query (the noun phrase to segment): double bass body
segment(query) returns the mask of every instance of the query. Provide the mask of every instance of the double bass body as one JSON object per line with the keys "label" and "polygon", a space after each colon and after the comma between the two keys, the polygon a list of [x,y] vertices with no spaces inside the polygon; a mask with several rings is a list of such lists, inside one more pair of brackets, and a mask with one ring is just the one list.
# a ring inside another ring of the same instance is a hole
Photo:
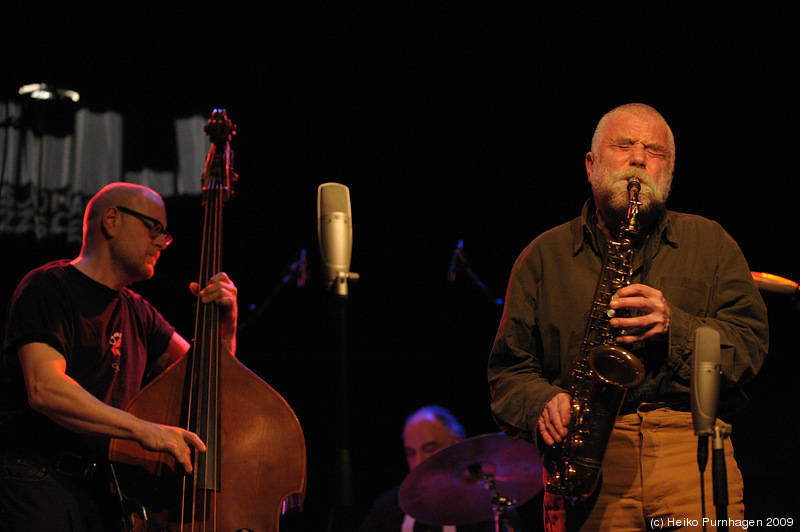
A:
{"label": "double bass body", "polygon": [[[209,530],[230,531],[245,529],[256,531],[277,531],[285,500],[292,506],[302,506],[305,489],[306,463],[304,438],[299,422],[289,406],[277,392],[232,357],[226,354],[219,359],[220,386],[217,394],[220,405],[218,442],[205,441],[211,453],[194,453],[195,472],[202,471],[204,462],[216,462],[215,486],[195,490],[195,483],[207,480],[194,475],[183,476],[181,467],[169,454],[145,451],[136,443],[125,440],[113,440],[111,457],[122,479],[130,479],[130,487],[122,486],[126,496],[139,502],[147,509],[150,531],[165,527],[174,530]],[[185,425],[190,394],[184,393],[186,383],[191,380],[190,353],[150,384],[131,404],[127,411],[150,421],[175,426]],[[200,528],[211,523],[214,528]]]}

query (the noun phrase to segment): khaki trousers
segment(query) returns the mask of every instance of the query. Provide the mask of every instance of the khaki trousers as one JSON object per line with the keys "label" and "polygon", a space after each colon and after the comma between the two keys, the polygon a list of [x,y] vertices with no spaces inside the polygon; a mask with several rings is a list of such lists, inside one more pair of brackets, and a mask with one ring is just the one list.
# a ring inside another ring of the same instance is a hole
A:
{"label": "khaki trousers", "polygon": [[[610,438],[603,462],[600,487],[587,501],[573,506],[562,497],[545,493],[544,504],[544,527],[549,532],[584,530],[589,531],[698,530],[716,531],[717,510],[713,503],[712,453],[711,448],[703,479],[705,494],[705,515],[702,506],[700,473],[697,458],[698,439],[694,432],[691,413],[678,411],[656,404],[643,404],[636,413],[619,417]],[[728,490],[727,524],[730,531],[746,530],[743,526],[744,513],[742,476],[734,459],[730,438],[725,438],[724,443]]]}

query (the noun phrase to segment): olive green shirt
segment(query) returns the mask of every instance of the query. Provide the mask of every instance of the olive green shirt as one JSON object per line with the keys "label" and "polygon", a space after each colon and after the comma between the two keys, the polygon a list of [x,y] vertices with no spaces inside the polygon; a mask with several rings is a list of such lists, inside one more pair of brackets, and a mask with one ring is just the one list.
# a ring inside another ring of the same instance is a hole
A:
{"label": "olive green shirt", "polygon": [[[763,363],[768,347],[768,328],[766,307],[754,283],[747,263],[739,247],[718,223],[702,217],[664,210],[651,233],[640,240],[633,259],[632,282],[646,284],[661,291],[670,307],[671,317],[669,332],[661,338],[628,347],[644,364],[646,375],[641,384],[629,390],[621,409],[622,413],[632,412],[642,402],[670,402],[688,410],[694,331],[705,324],[720,332],[723,376],[721,402],[733,408],[742,395],[735,388],[755,375]],[[559,392],[567,392],[573,358],[579,355],[607,244],[596,226],[593,200],[588,200],[580,217],[543,233],[525,248],[513,266],[507,291],[504,310],[488,365],[492,412],[501,429],[511,436],[533,440],[539,416],[547,402]]]}

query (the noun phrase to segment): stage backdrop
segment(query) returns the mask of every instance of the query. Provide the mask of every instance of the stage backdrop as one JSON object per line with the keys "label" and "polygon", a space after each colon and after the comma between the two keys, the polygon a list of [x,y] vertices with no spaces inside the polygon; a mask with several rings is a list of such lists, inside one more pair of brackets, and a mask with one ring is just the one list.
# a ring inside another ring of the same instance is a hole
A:
{"label": "stage backdrop", "polygon": [[191,116],[174,120],[172,133],[165,138],[175,140],[172,146],[164,146],[164,136],[160,135],[152,151],[156,153],[169,153],[168,157],[156,157],[152,166],[141,163],[148,158],[125,153],[125,123],[122,115],[114,112],[95,112],[87,108],[76,108],[70,101],[25,101],[0,102],[0,147],[0,237],[8,235],[34,235],[37,240],[62,237],[69,242],[80,242],[82,217],[86,201],[103,186],[114,181],[123,181],[145,185],[159,191],[165,198],[200,194],[202,168],[210,144],[202,130],[207,119],[200,116]]}

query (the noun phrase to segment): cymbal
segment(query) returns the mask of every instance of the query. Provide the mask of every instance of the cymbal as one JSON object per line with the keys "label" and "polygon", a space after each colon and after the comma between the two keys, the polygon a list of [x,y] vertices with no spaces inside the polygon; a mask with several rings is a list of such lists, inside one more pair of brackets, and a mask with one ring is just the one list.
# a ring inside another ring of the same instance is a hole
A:
{"label": "cymbal", "polygon": [[422,523],[438,526],[452,525],[460,526],[493,520],[495,514],[492,504],[494,496],[490,484],[483,480],[484,476],[492,478],[498,494],[518,505],[528,501],[542,490],[542,460],[535,446],[527,441],[513,439],[501,433],[472,437],[440,450],[425,460],[409,473],[400,486],[399,503],[404,512]]}
{"label": "cymbal", "polygon": [[765,292],[769,292],[792,295],[798,292],[799,288],[798,283],[776,275],[768,273],[751,271],[751,274],[758,289]]}

